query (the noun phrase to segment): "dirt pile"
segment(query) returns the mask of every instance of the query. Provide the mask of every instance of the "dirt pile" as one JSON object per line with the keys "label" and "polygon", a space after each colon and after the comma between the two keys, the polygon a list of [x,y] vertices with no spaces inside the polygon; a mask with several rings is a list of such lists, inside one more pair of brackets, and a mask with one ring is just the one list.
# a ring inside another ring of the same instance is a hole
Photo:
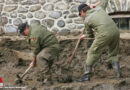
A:
{"label": "dirt pile", "polygon": [[[66,39],[68,40],[64,40],[60,41],[60,42],[62,49],[60,55],[59,60],[55,61],[50,71],[51,72],[50,76],[49,83],[45,84],[43,83],[44,79],[42,76],[40,78],[39,75],[41,73],[37,73],[37,68],[33,68],[24,79],[24,83],[19,86],[23,85],[28,87],[28,89],[26,90],[41,90],[40,87],[43,90],[84,90],[88,89],[93,90],[99,90],[97,89],[104,90],[126,90],[130,89],[130,86],[127,84],[130,84],[130,72],[128,72],[130,69],[129,63],[130,53],[130,40],[121,40],[120,43],[120,51],[119,55],[121,62],[121,68],[124,78],[120,80],[114,78],[117,76],[114,73],[112,69],[108,69],[107,58],[106,51],[104,51],[103,55],[99,61],[94,66],[93,71],[93,76],[90,82],[80,83],[76,83],[75,80],[81,76],[84,72],[84,68],[85,62],[87,55],[88,50],[90,41],[86,40],[82,40],[76,53],[71,64],[69,65],[66,60],[70,57],[73,50],[75,46],[77,40],[75,39]],[[16,74],[19,73],[21,74],[28,66],[31,61],[32,60],[26,60],[18,56],[18,53],[14,50],[21,51],[27,53],[31,52],[29,47],[26,43],[25,41],[21,40],[14,41],[9,39],[2,39],[0,43],[0,66],[1,68],[0,73],[2,76],[5,83],[5,85],[11,84],[12,86],[17,85],[14,83],[16,76]],[[123,89],[117,89],[121,88],[124,87]],[[116,89],[117,86],[118,88]]]}

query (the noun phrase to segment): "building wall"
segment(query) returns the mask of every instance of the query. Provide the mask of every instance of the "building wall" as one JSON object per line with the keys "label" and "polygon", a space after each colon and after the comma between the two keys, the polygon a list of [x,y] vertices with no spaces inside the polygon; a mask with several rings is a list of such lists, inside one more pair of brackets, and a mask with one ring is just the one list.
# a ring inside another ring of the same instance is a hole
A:
{"label": "building wall", "polygon": [[[94,3],[99,0],[0,0],[0,12],[2,16],[2,25],[4,26],[4,30],[10,32],[16,31],[17,30],[17,26],[23,22],[29,21],[28,22],[29,24],[35,20],[39,20],[43,25],[47,26],[48,29],[55,32],[60,31],[64,31],[66,32],[74,30],[82,30],[84,27],[83,21],[82,21],[81,17],[78,16],[78,12],[77,8],[79,4],[84,3],[91,4],[89,3]],[[109,12],[120,11],[126,11],[130,10],[130,0],[109,0],[109,3],[106,11],[109,13]]]}

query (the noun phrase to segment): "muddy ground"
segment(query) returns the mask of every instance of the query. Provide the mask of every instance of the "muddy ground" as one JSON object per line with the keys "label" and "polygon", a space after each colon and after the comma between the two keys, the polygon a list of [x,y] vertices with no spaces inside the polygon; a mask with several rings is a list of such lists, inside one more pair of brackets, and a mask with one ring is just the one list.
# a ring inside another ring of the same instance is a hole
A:
{"label": "muddy ground", "polygon": [[[37,73],[37,69],[36,67],[31,69],[28,74],[24,77],[24,81],[25,82],[16,84],[15,82],[16,78],[16,74],[20,74],[20,75],[26,70],[28,66],[31,62],[32,57],[31,56],[31,50],[29,46],[26,43],[24,39],[15,38],[11,39],[7,37],[2,37],[0,43],[0,76],[1,76],[3,80],[4,86],[15,86],[26,87],[25,90],[130,90],[130,60],[130,40],[121,39],[120,42],[120,50],[119,54],[120,60],[120,66],[124,77],[121,79],[116,78],[116,76],[113,70],[114,69],[110,69],[110,64],[108,64],[107,55],[107,50],[103,52],[103,54],[99,61],[94,65],[92,77],[91,81],[82,83],[77,83],[76,80],[77,79],[84,73],[84,69],[85,61],[87,56],[87,52],[89,47],[90,40],[89,42],[87,39],[82,40],[76,53],[71,64],[66,63],[69,57],[70,57],[73,50],[77,41],[77,39],[70,39],[60,40],[60,42],[62,49],[60,55],[59,60],[55,60],[55,61],[50,71],[51,72],[50,76],[51,76],[47,83],[43,83],[44,79],[44,77],[42,77],[40,73]],[[23,90],[21,89],[11,89],[14,90]],[[0,90],[4,90],[2,89],[0,88]]]}

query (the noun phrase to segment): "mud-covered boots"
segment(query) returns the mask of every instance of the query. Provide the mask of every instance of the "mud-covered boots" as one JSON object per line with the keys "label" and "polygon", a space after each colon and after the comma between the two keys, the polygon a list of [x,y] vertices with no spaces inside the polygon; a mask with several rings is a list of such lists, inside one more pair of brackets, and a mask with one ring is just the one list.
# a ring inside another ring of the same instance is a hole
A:
{"label": "mud-covered boots", "polygon": [[119,62],[117,62],[117,61],[113,63],[113,68],[117,74],[117,77],[120,78],[122,77],[122,74],[121,74]]}
{"label": "mud-covered boots", "polygon": [[79,79],[77,80],[78,82],[89,81],[91,76],[92,66],[86,66],[86,71],[84,75]]}

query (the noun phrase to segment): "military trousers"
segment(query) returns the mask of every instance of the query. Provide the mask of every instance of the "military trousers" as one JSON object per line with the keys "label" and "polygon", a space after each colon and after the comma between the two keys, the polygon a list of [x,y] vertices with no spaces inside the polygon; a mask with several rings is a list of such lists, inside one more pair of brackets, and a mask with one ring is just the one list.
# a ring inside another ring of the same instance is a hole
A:
{"label": "military trousers", "polygon": [[54,60],[58,59],[59,54],[60,50],[58,48],[54,47],[47,47],[41,50],[41,51],[37,56],[37,65],[38,71],[43,72],[41,73],[45,74],[49,73],[49,71],[54,61]]}
{"label": "military trousers", "polygon": [[108,31],[108,33],[104,33],[98,34],[95,38],[95,39],[92,44],[88,51],[87,56],[86,64],[88,65],[92,65],[91,66],[97,61],[98,61],[101,55],[106,48],[108,49],[109,61],[112,63],[119,60],[117,56],[119,49],[119,32],[117,31],[113,31],[113,33],[109,33]]}

